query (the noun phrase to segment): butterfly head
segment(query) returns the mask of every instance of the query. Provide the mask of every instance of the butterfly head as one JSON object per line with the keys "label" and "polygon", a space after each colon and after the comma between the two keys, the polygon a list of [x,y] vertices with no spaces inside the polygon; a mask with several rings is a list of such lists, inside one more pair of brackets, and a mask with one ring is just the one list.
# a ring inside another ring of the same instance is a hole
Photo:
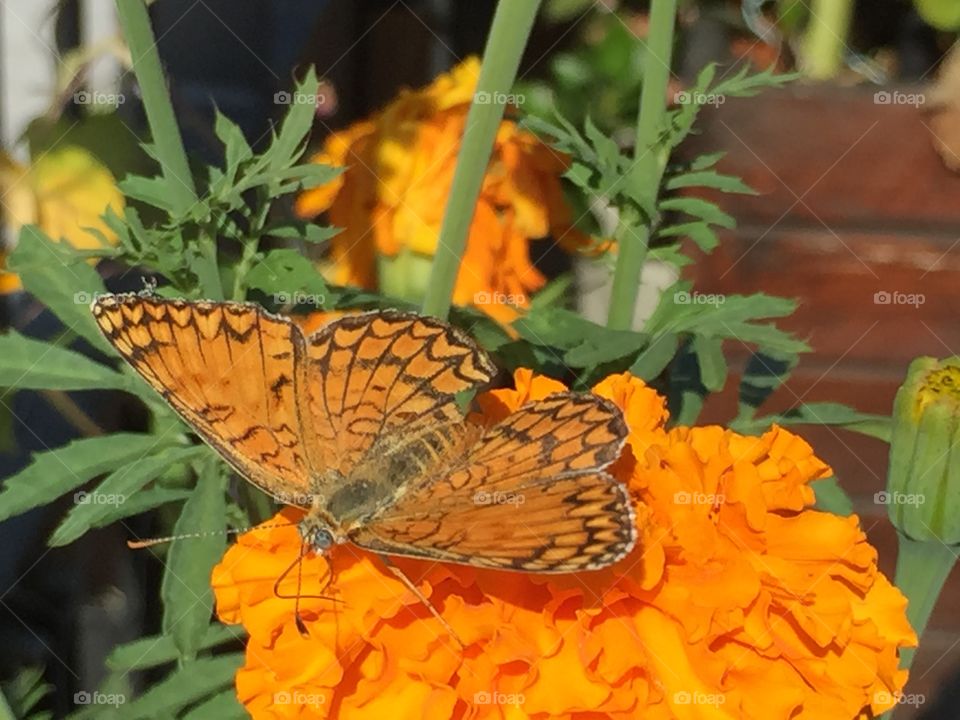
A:
{"label": "butterfly head", "polygon": [[299,531],[304,543],[318,554],[323,554],[331,547],[342,542],[344,540],[337,536],[323,520],[312,515],[308,515],[299,523]]}

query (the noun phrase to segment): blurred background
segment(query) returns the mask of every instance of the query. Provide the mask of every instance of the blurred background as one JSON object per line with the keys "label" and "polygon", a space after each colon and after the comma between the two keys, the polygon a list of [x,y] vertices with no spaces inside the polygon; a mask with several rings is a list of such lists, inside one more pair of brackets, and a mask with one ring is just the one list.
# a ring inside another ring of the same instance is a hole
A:
{"label": "blurred background", "polygon": [[[960,3],[896,0],[777,2],[683,2],[671,93],[682,92],[706,63],[719,62],[722,75],[745,65],[801,75],[789,88],[707,107],[698,134],[680,154],[726,151],[721,169],[744,178],[759,195],[714,198],[739,222],[714,250],[683,271],[702,293],[766,292],[800,299],[800,310],[783,323],[814,347],[771,403],[777,409],[817,399],[844,402],[866,412],[888,413],[909,361],[917,355],[960,355],[960,60],[952,52],[960,25]],[[221,150],[211,130],[214,106],[238,123],[255,148],[268,138],[299,68],[316,65],[326,101],[317,107],[313,142],[380,108],[403,87],[419,87],[470,55],[481,54],[494,0],[244,0],[157,0],[150,9],[179,120],[192,158],[210,162]],[[145,122],[111,0],[5,0],[0,6],[0,197],[6,249],[23,222],[53,223],[69,240],[111,200],[111,181],[150,165],[141,147]],[[47,550],[44,541],[67,508],[54,505],[0,524],[0,679],[12,684],[22,667],[35,667],[52,689],[41,705],[58,718],[70,714],[77,689],[97,686],[111,646],[156,630],[158,567],[124,545],[129,533],[150,534],[150,518],[97,531],[65,549]],[[522,64],[517,90],[525,99],[521,113],[546,113],[553,102],[578,126],[586,117],[630,143],[640,84],[638,39],[645,37],[646,5],[641,2],[547,0]],[[33,451],[59,447],[75,437],[143,426],[139,408],[102,394],[0,391],[0,479],[22,469]],[[879,441],[823,427],[801,431],[840,477],[888,574],[892,575],[896,540],[884,506],[873,498],[885,485],[887,445]],[[916,718],[960,718],[960,619],[952,610],[960,600],[960,578],[954,572],[915,661],[910,689],[925,696]],[[51,317],[0,273],[0,325],[45,339],[62,331]],[[574,261],[579,303],[588,316],[604,317],[606,268]],[[650,265],[639,318],[674,279],[671,268]],[[571,270],[570,260],[545,241],[536,263],[550,277]],[[735,391],[712,396],[701,421],[721,421],[732,414]],[[77,163],[100,182],[77,190],[64,180]],[[116,279],[114,290],[140,289],[140,278]]]}

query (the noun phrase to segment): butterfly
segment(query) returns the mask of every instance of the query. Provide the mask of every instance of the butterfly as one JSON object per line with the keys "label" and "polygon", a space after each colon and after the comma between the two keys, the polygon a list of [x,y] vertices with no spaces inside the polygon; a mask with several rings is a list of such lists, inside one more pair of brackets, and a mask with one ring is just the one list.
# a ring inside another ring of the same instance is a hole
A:
{"label": "butterfly", "polygon": [[279,501],[307,510],[298,528],[305,544],[320,553],[344,541],[377,553],[519,571],[561,573],[604,568],[626,556],[636,543],[636,528],[628,491],[603,469],[618,457],[628,432],[621,413],[611,402],[593,395],[561,393],[527,404],[486,430],[465,420],[457,405],[457,395],[489,383],[497,373],[493,360],[462,331],[430,317],[390,310],[343,316],[306,336],[292,320],[248,303],[180,300],[133,294],[99,296],[91,305],[99,329],[122,356],[198,434],[243,477]]}

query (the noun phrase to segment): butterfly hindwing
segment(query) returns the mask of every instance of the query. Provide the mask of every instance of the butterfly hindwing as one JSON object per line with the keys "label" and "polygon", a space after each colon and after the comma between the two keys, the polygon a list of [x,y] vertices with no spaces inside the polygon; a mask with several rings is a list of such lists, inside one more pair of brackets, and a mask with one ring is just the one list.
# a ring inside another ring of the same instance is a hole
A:
{"label": "butterfly hindwing", "polygon": [[562,393],[525,406],[485,432],[458,466],[438,479],[428,480],[408,491],[374,517],[357,524],[350,536],[358,545],[382,552],[492,567],[539,572],[569,572],[606,566],[626,555],[636,541],[631,501],[623,486],[601,469],[617,458],[627,433],[619,410],[600,397]]}

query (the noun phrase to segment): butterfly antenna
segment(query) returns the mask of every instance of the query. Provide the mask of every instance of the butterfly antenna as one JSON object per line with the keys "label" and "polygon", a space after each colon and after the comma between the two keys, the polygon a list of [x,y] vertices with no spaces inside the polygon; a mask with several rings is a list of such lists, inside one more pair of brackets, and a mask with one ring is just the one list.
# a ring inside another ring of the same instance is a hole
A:
{"label": "butterfly antenna", "polygon": [[134,540],[127,540],[128,547],[132,549],[143,549],[166,543],[184,539],[191,539],[207,537],[215,535],[229,535],[238,534],[254,530],[264,530],[282,527],[286,527],[298,524],[294,522],[288,522],[284,523],[272,523],[268,525],[261,525],[238,528],[231,528],[182,534],[153,538]]}
{"label": "butterfly antenna", "polygon": [[414,593],[421,602],[441,624],[449,634],[457,642],[461,649],[465,648],[464,644],[452,627],[440,614],[437,609],[402,570],[393,563],[388,556],[382,555],[378,555],[394,576],[398,578],[406,587]]}

